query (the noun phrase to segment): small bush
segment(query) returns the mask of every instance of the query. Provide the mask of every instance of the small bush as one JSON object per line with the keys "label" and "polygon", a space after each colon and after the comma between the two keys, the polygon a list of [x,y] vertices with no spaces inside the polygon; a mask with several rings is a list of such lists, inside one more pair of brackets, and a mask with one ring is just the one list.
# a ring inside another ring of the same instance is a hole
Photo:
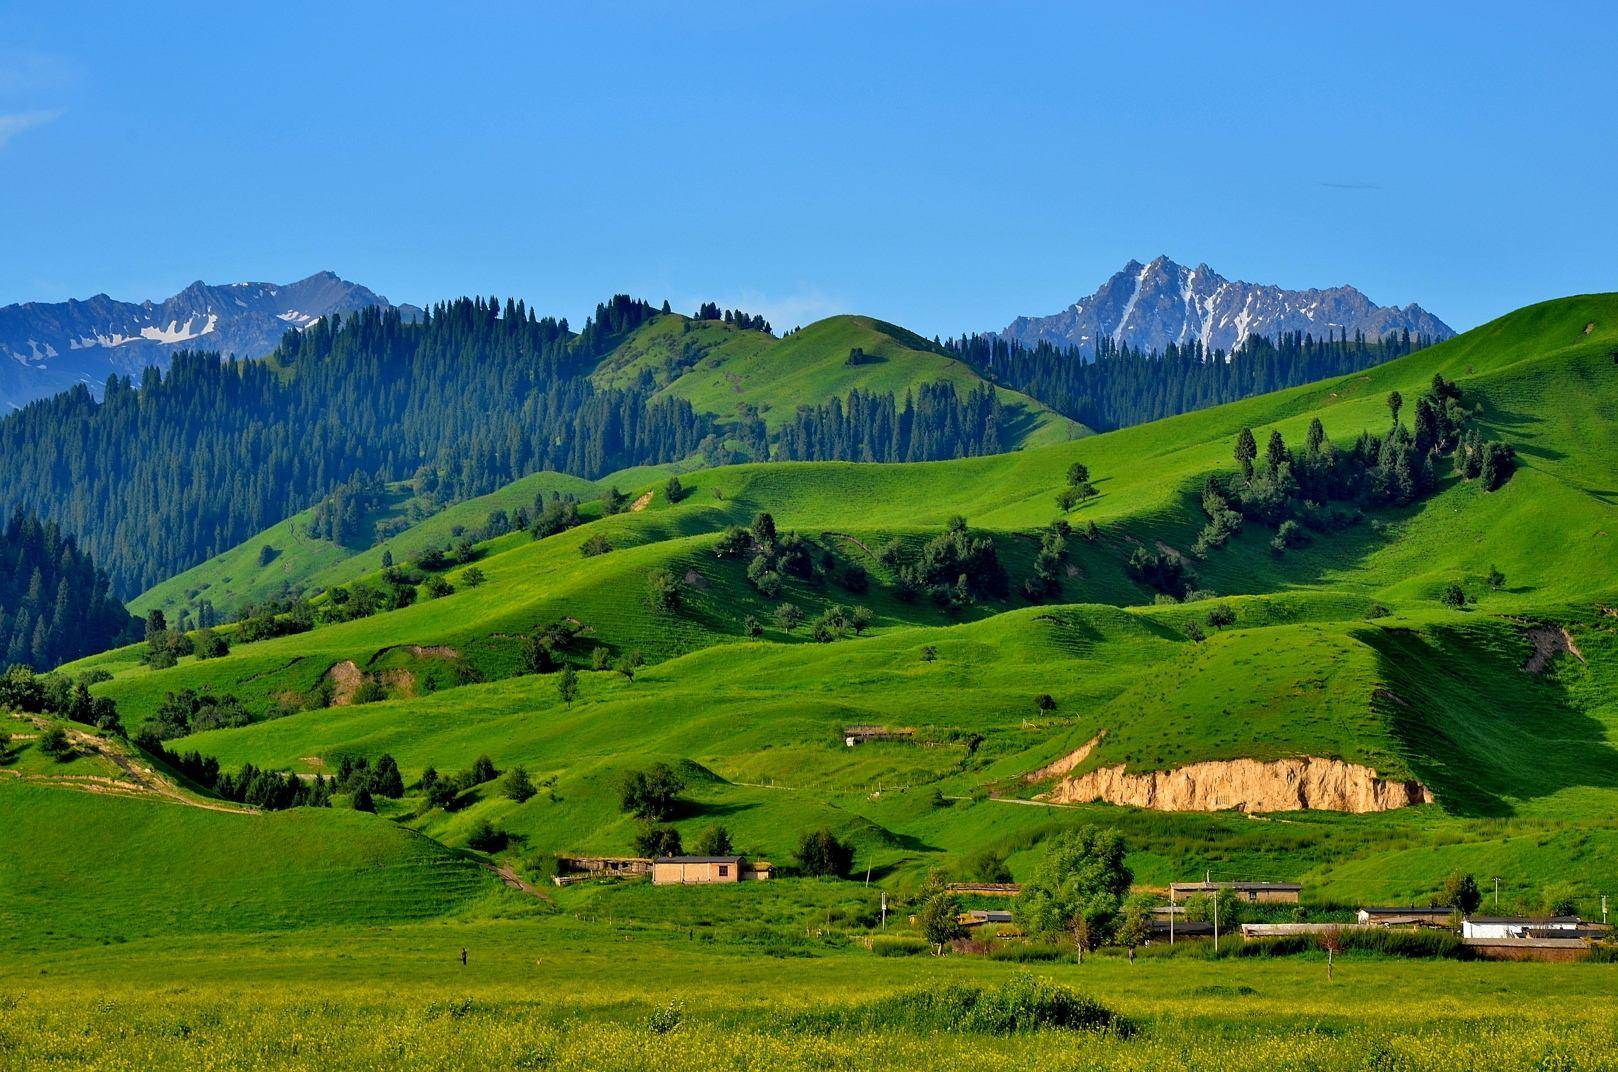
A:
{"label": "small bush", "polygon": [[676,1002],[670,1002],[655,1009],[647,1019],[647,1028],[650,1033],[657,1035],[667,1034],[678,1028],[683,1019],[684,1007],[682,1003]]}
{"label": "small bush", "polygon": [[[1341,934],[1343,952],[1357,952],[1397,958],[1471,959],[1472,952],[1455,933],[1444,931],[1344,930]],[[1319,937],[1314,934],[1294,934],[1274,938],[1256,939],[1222,945],[1219,956],[1256,957],[1291,956],[1319,951]]]}
{"label": "small bush", "polygon": [[1009,1035],[1044,1029],[1059,1029],[1130,1034],[1133,1030],[1128,1021],[1101,1004],[1064,987],[1021,974],[999,985],[937,984],[861,1004],[807,1015],[799,1021],[801,1026],[842,1031],[906,1030],[920,1033],[939,1032]]}
{"label": "small bush", "polygon": [[799,871],[805,875],[842,878],[847,877],[852,867],[854,852],[853,846],[836,838],[829,830],[822,829],[803,835],[795,855]]}
{"label": "small bush", "polygon": [[73,751],[71,744],[64,730],[58,726],[52,726],[39,737],[39,748],[43,754],[60,759],[68,757]]}
{"label": "small bush", "polygon": [[881,957],[901,957],[917,955],[931,951],[929,945],[920,939],[906,936],[883,936],[871,938],[870,951],[875,955]]}
{"label": "small bush", "polygon": [[990,960],[1019,963],[1032,963],[1061,962],[1073,959],[1072,949],[1053,944],[1036,942],[1002,942],[992,946],[988,954]]}
{"label": "small bush", "polygon": [[508,838],[507,834],[492,825],[488,820],[479,819],[468,835],[467,845],[474,850],[482,852],[497,852],[505,848]]}

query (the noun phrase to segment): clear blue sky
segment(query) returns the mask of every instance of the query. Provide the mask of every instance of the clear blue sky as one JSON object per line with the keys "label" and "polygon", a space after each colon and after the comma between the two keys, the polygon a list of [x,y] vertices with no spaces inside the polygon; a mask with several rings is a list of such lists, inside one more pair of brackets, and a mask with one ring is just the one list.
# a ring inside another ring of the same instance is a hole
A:
{"label": "clear blue sky", "polygon": [[86,5],[35,1],[0,5],[0,303],[107,293],[126,299],[166,296],[194,279],[283,281],[327,267],[397,299],[420,302],[469,292],[515,294],[579,321],[599,299],[620,290],[689,307],[706,298],[762,310],[780,326],[835,311],[868,312],[932,334],[1001,327],[1015,315],[1057,312],[1133,257],[1205,261],[1228,276],[1299,287],[1354,282],[1380,303],[1419,302],[1462,329],[1538,298],[1618,287],[1618,20],[1609,4],[1025,5],[945,3],[666,5],[248,3]]}

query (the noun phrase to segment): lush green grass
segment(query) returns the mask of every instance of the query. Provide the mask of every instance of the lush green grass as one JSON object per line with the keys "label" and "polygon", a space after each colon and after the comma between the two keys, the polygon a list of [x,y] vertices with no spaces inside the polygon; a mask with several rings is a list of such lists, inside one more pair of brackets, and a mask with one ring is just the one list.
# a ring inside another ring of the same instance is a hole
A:
{"label": "lush green grass", "polygon": [[210,935],[341,923],[371,925],[430,917],[469,907],[499,886],[474,863],[427,838],[351,811],[302,809],[268,815],[217,811],[170,802],[32,785],[0,776],[0,943],[12,952],[130,940],[149,935]]}
{"label": "lush green grass", "polygon": [[1489,964],[1340,957],[1331,983],[1320,958],[1200,960],[1108,957],[1035,967],[1035,979],[1090,995],[1139,1026],[1132,1037],[1051,1029],[1007,1034],[905,1027],[898,1013],[863,1024],[826,1024],[894,1005],[917,988],[1006,985],[1026,969],[980,957],[878,957],[838,935],[802,936],[776,960],[739,931],[645,927],[565,916],[544,920],[313,930],[272,940],[228,934],[207,942],[140,941],[65,954],[0,959],[0,991],[8,1012],[0,1031],[0,1067],[432,1068],[744,1069],[1217,1068],[1235,1069],[1396,1068],[1436,1072],[1460,1069],[1610,1069],[1618,1033],[1613,1014],[1618,976],[1604,965]]}
{"label": "lush green grass", "polygon": [[[416,552],[429,546],[446,547],[457,539],[457,530],[477,531],[495,509],[505,510],[509,516],[520,507],[531,508],[538,494],[553,492],[571,494],[582,499],[595,497],[607,486],[564,474],[543,472],[527,476],[490,494],[436,511],[394,536],[366,547],[349,547],[308,535],[314,507],[284,520],[227,551],[149,589],[128,605],[137,616],[158,608],[171,617],[203,600],[211,601],[220,614],[228,616],[246,604],[343,583],[379,569],[385,552],[402,565]],[[403,520],[422,507],[406,483],[389,486],[387,507],[367,518],[367,525]],[[260,553],[265,546],[272,548],[274,558],[261,566]],[[643,472],[628,472],[629,479],[647,479]]]}

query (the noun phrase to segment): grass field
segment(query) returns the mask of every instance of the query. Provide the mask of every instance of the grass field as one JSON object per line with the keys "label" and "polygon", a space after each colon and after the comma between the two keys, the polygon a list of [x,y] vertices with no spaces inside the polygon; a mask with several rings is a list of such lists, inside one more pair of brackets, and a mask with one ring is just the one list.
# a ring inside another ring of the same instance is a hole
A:
{"label": "grass field", "polygon": [[0,1068],[369,1068],[980,1069],[986,1067],[1304,1069],[1608,1069],[1614,1067],[1618,978],[1608,966],[1393,961],[1352,955],[1339,959],[1331,982],[1317,956],[1281,961],[1098,957],[1085,964],[1036,964],[1033,975],[1093,996],[1136,1026],[1130,1038],[1056,1030],[1006,1034],[815,1026],[826,1013],[945,983],[999,986],[1029,969],[977,958],[878,957],[834,935],[802,938],[774,960],[738,935],[691,927],[672,934],[565,914],[540,920],[406,925],[364,931],[316,928],[272,940],[226,935],[208,944],[138,941],[62,956],[0,961]]}

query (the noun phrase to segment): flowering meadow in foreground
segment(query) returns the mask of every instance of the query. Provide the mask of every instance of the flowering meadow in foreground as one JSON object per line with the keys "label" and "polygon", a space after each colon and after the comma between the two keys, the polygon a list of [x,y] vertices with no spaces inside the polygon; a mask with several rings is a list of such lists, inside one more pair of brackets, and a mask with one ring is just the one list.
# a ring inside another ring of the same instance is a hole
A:
{"label": "flowering meadow in foreground", "polygon": [[1233,1020],[1219,1029],[1164,1019],[1128,1040],[1055,1030],[1008,1036],[870,1031],[828,1034],[730,1025],[673,1016],[675,1023],[613,1023],[560,1019],[520,1003],[429,1004],[408,1009],[349,1003],[341,999],[290,1002],[172,996],[106,1001],[82,994],[10,1002],[0,1032],[0,1068],[126,1070],[133,1072],[160,1068],[381,1070],[562,1069],[642,1070],[795,1069],[1147,1069],[1164,1068],[1246,1070],[1362,1069],[1449,1072],[1460,1069],[1589,1070],[1618,1068],[1618,1032],[1612,1022],[1563,1028],[1553,1014],[1400,1031],[1396,1026],[1282,1033]]}

